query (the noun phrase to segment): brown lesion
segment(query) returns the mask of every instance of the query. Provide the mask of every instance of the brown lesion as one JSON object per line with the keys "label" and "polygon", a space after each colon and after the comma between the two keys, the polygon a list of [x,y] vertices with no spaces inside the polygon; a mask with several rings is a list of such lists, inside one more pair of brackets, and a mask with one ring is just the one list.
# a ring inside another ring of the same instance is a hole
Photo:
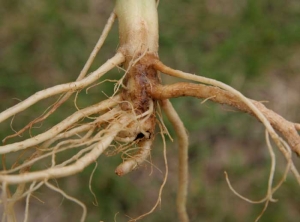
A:
{"label": "brown lesion", "polygon": [[[131,103],[137,115],[145,112],[149,109],[150,105],[150,101],[154,102],[151,96],[148,92],[147,87],[154,84],[155,85],[160,83],[157,70],[152,66],[152,61],[157,58],[153,55],[146,55],[141,58],[138,62],[131,67],[125,78],[123,83],[125,87],[123,88],[122,92],[122,96],[123,100]],[[127,110],[132,109],[128,103],[122,103],[122,110]]]}
{"label": "brown lesion", "polygon": [[[157,59],[156,55],[150,54],[146,54],[131,67],[126,76],[123,82],[124,87],[122,90],[122,100],[127,102],[121,103],[121,108],[122,110],[131,112],[133,108],[136,115],[140,115],[146,112],[150,109],[152,103],[154,107],[151,115],[142,125],[143,129],[140,130],[148,133],[148,135],[154,135],[154,133],[156,122],[155,109],[156,111],[156,100],[152,98],[152,96],[147,89],[152,86],[160,84],[160,79],[158,75],[158,71],[153,67],[153,61]],[[139,131],[136,136],[138,137],[138,134],[141,138],[140,132]],[[125,68],[129,66],[125,64]]]}
{"label": "brown lesion", "polygon": [[145,161],[150,154],[153,141],[155,137],[156,115],[156,107],[157,101],[152,96],[148,89],[150,87],[161,83],[158,75],[158,71],[152,65],[157,58],[154,54],[149,54],[143,55],[138,53],[135,57],[140,59],[135,62],[133,58],[128,56],[124,65],[125,69],[129,69],[123,81],[123,87],[121,92],[122,100],[123,101],[120,106],[123,111],[130,113],[134,112],[135,117],[130,125],[123,131],[118,134],[118,137],[123,138],[129,138],[129,136],[138,148],[128,159],[125,159],[123,163],[119,165],[115,171],[117,175],[121,176],[133,170]]}

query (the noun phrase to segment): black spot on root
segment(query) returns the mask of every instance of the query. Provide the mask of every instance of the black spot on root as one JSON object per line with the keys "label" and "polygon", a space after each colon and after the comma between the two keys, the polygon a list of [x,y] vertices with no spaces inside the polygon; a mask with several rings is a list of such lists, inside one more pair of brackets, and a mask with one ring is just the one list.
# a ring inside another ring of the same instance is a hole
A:
{"label": "black spot on root", "polygon": [[145,137],[146,136],[142,133],[138,133],[135,139],[133,140],[135,141],[139,139],[141,139]]}

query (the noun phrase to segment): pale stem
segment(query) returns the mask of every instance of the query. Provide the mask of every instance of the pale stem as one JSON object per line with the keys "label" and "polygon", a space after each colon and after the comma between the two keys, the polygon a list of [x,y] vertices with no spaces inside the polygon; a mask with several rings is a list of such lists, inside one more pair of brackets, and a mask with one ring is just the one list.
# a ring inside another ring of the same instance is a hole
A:
{"label": "pale stem", "polygon": [[129,56],[133,56],[137,52],[146,52],[156,55],[158,51],[158,20],[156,4],[155,0],[117,0],[116,3],[115,12],[118,18],[119,24],[120,50],[125,50],[125,54]]}

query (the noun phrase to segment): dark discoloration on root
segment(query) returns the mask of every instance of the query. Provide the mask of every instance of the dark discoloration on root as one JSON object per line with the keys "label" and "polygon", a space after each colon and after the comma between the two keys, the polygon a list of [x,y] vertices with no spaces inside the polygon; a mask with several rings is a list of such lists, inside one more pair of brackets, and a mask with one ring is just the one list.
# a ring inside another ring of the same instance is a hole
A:
{"label": "dark discoloration on root", "polygon": [[125,87],[122,91],[122,99],[127,102],[121,103],[121,109],[125,111],[132,111],[132,108],[136,114],[136,115],[140,115],[146,112],[150,109],[151,104],[155,105],[154,106],[153,112],[149,118],[143,123],[143,128],[142,130],[150,133],[150,135],[154,135],[155,123],[156,125],[155,108],[156,100],[153,99],[151,94],[148,93],[148,88],[160,83],[157,70],[152,66],[153,61],[157,59],[156,55],[147,54],[144,56],[131,67],[125,78],[123,83]]}
{"label": "dark discoloration on root", "polygon": [[150,154],[152,143],[154,139],[156,122],[156,101],[149,92],[149,88],[153,87],[158,84],[160,84],[160,79],[158,75],[158,71],[153,67],[153,61],[157,60],[156,55],[146,54],[132,65],[127,60],[125,63],[125,68],[129,69],[123,82],[124,87],[122,90],[122,97],[123,103],[121,103],[121,108],[123,111],[130,112],[134,111],[138,121],[132,121],[133,126],[129,126],[127,131],[122,132],[117,136],[124,137],[129,136],[133,138],[139,148],[138,152],[118,166],[115,172],[120,176],[124,175],[136,168],[146,160]]}
{"label": "dark discoloration on root", "polygon": [[[153,103],[152,95],[147,92],[147,88],[152,85],[160,83],[157,70],[152,66],[152,61],[156,59],[157,57],[153,55],[146,55],[141,58],[138,62],[131,67],[125,79],[124,80],[124,84],[126,88],[123,89],[122,94],[123,100],[131,102],[135,111],[137,115],[143,113],[149,109],[150,99]],[[132,109],[128,103],[122,103],[122,110],[127,110]]]}

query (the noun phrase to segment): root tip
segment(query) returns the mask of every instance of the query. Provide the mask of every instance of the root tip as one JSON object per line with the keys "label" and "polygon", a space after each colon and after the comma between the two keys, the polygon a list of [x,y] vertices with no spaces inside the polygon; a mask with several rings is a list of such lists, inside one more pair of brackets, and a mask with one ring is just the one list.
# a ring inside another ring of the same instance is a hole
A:
{"label": "root tip", "polygon": [[126,161],[121,164],[116,168],[115,172],[118,176],[122,176],[130,172],[137,167],[137,163],[133,160],[128,160]]}
{"label": "root tip", "polygon": [[123,176],[125,173],[122,171],[118,169],[116,169],[115,172],[116,175],[119,176]]}

